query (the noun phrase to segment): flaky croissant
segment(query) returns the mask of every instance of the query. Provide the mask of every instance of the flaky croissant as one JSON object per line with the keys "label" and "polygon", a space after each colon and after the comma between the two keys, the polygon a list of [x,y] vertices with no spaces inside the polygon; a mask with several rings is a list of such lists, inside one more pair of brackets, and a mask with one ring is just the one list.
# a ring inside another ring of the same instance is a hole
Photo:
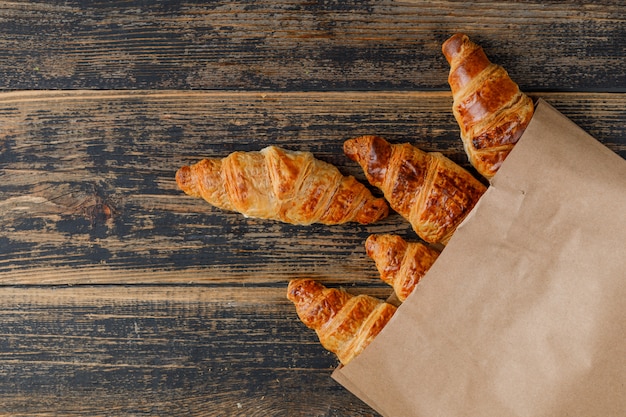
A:
{"label": "flaky croissant", "polygon": [[373,297],[365,295],[354,296],[343,290],[327,288],[319,282],[308,279],[297,279],[289,282],[287,296],[295,305],[298,316],[306,326],[315,330],[323,347],[336,354],[341,363],[345,365],[364,350],[367,345],[376,337],[396,311],[396,307]]}
{"label": "flaky croissant", "polygon": [[439,251],[419,242],[408,242],[398,235],[386,234],[370,235],[365,242],[366,254],[374,260],[382,280],[392,286],[398,299],[403,302],[413,291],[420,280],[431,267],[439,255]]}
{"label": "flaky croissant", "polygon": [[461,129],[461,137],[470,162],[482,176],[488,179],[492,178],[526,128],[532,117],[534,110],[533,100],[520,91],[517,84],[513,82],[504,68],[489,61],[482,48],[473,42],[465,34],[455,34],[442,44],[442,51],[450,65],[449,82],[453,96],[453,113]]}
{"label": "flaky croissant", "polygon": [[410,222],[416,233],[426,242],[446,244],[458,226],[471,210],[487,188],[463,168],[437,152],[427,153],[409,144],[391,144],[381,137],[368,135],[344,141],[344,151],[347,156],[361,165],[368,181],[383,191],[385,197],[393,209]]}
{"label": "flaky croissant", "polygon": [[299,225],[307,225],[312,223],[337,224],[353,221],[365,224],[374,222],[388,215],[388,206],[383,198],[375,198],[367,188],[351,176],[343,176],[335,166],[317,159],[310,152],[288,151],[272,145],[256,152],[235,152],[222,159],[204,159],[194,165],[181,167],[176,174],[177,184],[184,192],[192,196],[204,198],[207,202],[219,208],[239,212],[248,217],[278,220]]}

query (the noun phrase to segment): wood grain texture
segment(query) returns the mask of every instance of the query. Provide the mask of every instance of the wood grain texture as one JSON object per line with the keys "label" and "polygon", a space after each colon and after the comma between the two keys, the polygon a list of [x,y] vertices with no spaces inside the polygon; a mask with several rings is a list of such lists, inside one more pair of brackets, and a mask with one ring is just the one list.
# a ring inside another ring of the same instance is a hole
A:
{"label": "wood grain texture", "polygon": [[[312,151],[317,157],[337,165],[345,174],[351,174],[366,183],[362,171],[342,153],[343,140],[361,134],[378,133],[395,142],[409,142],[427,151],[440,151],[469,169],[450,109],[451,97],[446,93],[334,93],[182,92],[50,91],[7,93],[0,96],[0,116],[5,122],[0,138],[2,171],[0,189],[1,228],[0,235],[0,282],[18,284],[213,282],[277,283],[296,276],[312,276],[344,283],[378,283],[375,269],[365,254],[363,243],[370,233],[394,232],[417,240],[409,225],[396,214],[374,225],[295,226],[273,221],[247,219],[238,214],[215,209],[202,200],[188,197],[175,187],[174,174],[178,167],[208,156],[224,156],[235,150],[256,150],[273,143],[291,149]],[[626,147],[620,126],[626,126],[625,94],[549,94],[544,97],[582,127],[620,155],[626,156]]]}
{"label": "wood grain texture", "polygon": [[622,2],[607,0],[583,3],[576,1],[499,1],[489,2],[451,1],[343,1],[339,2],[301,1],[265,1],[243,2],[167,1],[157,2],[128,0],[124,1],[82,1],[0,2],[3,34],[0,45],[0,87],[7,89],[66,89],[70,88],[147,89],[342,90],[446,90],[447,64],[440,51],[440,44],[455,31],[464,31],[482,45],[493,60],[507,68],[524,90],[626,91],[626,70],[623,64],[626,23]]}
{"label": "wood grain texture", "polygon": [[338,361],[320,347],[313,332],[306,331],[298,320],[283,288],[205,287],[171,287],[129,286],[122,291],[116,286],[56,287],[4,288],[0,292],[3,319],[0,325],[0,416],[88,415],[308,416],[375,415],[367,407],[328,377]]}
{"label": "wood grain texture", "polygon": [[0,416],[155,416],[378,416],[329,377],[339,361],[320,346],[314,333],[301,324],[285,294],[289,278],[312,277],[350,291],[386,298],[392,290],[380,281],[374,263],[365,255],[364,242],[371,233],[393,232],[409,240],[418,238],[397,214],[375,225],[295,226],[246,218],[213,208],[180,192],[173,178],[177,168],[206,156],[225,156],[234,150],[256,150],[271,144],[307,151],[364,181],[361,170],[341,153],[344,139],[363,134],[380,134],[392,142],[410,142],[425,150],[441,152],[470,170],[451,110],[447,65],[440,44],[455,31],[466,32],[534,98],[542,97],[616,153],[626,159],[626,74],[625,57],[626,19],[621,1],[429,1],[169,1],[124,0],[106,1],[43,1],[0,1],[0,298]]}

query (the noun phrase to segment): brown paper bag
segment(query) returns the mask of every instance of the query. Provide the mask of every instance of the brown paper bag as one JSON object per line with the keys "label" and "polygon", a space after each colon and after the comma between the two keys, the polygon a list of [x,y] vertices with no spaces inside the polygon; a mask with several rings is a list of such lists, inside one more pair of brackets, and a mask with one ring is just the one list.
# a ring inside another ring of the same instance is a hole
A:
{"label": "brown paper bag", "polygon": [[465,220],[428,274],[375,340],[359,357],[333,373],[333,378],[385,416],[483,416],[626,416],[626,162],[572,123],[541,99],[530,125],[469,217]]}

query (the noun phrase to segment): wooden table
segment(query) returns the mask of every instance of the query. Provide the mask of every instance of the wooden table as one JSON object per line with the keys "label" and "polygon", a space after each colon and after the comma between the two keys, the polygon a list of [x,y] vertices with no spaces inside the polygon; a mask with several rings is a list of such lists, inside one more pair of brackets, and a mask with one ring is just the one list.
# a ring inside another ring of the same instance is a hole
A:
{"label": "wooden table", "polygon": [[256,150],[271,144],[313,152],[317,157],[364,181],[362,171],[342,154],[343,141],[358,134],[377,133],[396,143],[407,141],[427,151],[439,151],[469,169],[452,113],[446,62],[440,51],[441,43],[457,30],[469,34],[533,98],[543,98],[619,155],[626,158],[626,15],[623,1],[552,1],[496,2],[292,1],[207,2],[201,1],[0,1],[0,309],[0,415],[372,416],[377,414],[329,377],[338,362],[299,321],[285,291],[289,278],[312,277],[330,285],[383,298],[390,294],[364,250],[363,242],[370,233],[392,232],[416,240],[408,224],[395,214],[375,225],[299,226],[251,219],[215,209],[179,191],[173,178],[177,168],[206,156],[224,156],[235,150]]}

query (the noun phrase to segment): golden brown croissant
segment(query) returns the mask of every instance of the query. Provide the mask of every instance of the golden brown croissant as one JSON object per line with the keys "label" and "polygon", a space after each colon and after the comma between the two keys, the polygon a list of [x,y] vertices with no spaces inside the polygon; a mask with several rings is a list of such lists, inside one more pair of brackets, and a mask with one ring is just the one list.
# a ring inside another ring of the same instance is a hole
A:
{"label": "golden brown croissant", "polygon": [[184,192],[192,196],[204,198],[207,202],[222,209],[240,212],[248,217],[278,220],[292,224],[305,225],[313,223],[338,224],[353,221],[365,224],[374,222],[388,215],[388,206],[383,198],[375,198],[367,188],[351,176],[343,176],[335,166],[314,158],[310,152],[287,151],[273,145],[256,152],[235,152],[223,159],[204,159],[194,165],[181,167],[176,174],[177,184]]}
{"label": "golden brown croissant", "polygon": [[307,279],[290,280],[287,297],[295,304],[297,314],[306,326],[315,330],[323,347],[337,355],[341,363],[345,365],[362,352],[365,348],[379,333],[396,311],[396,307],[373,297],[365,295],[354,296],[341,289],[330,289],[313,280]]}
{"label": "golden brown croissant", "polygon": [[344,151],[347,156],[361,165],[369,182],[382,190],[391,207],[410,222],[416,233],[424,240],[430,243],[446,243],[460,223],[471,210],[485,190],[485,186],[464,169],[438,152],[426,153],[409,144],[391,144],[381,137],[369,135],[347,140],[344,144]]}
{"label": "golden brown croissant", "polygon": [[462,140],[470,161],[480,174],[489,179],[493,177],[508,154],[519,139],[532,117],[534,110],[533,100],[521,92],[517,84],[513,82],[504,68],[489,61],[482,48],[473,42],[465,34],[455,34],[442,44],[442,51],[450,65],[449,82],[453,96],[453,113],[460,127]]}
{"label": "golden brown croissant", "polygon": [[365,245],[367,255],[374,260],[382,280],[392,286],[398,299],[403,302],[411,294],[421,278],[426,274],[439,255],[439,251],[418,242],[407,242],[400,236],[389,234],[371,235],[367,238]]}

